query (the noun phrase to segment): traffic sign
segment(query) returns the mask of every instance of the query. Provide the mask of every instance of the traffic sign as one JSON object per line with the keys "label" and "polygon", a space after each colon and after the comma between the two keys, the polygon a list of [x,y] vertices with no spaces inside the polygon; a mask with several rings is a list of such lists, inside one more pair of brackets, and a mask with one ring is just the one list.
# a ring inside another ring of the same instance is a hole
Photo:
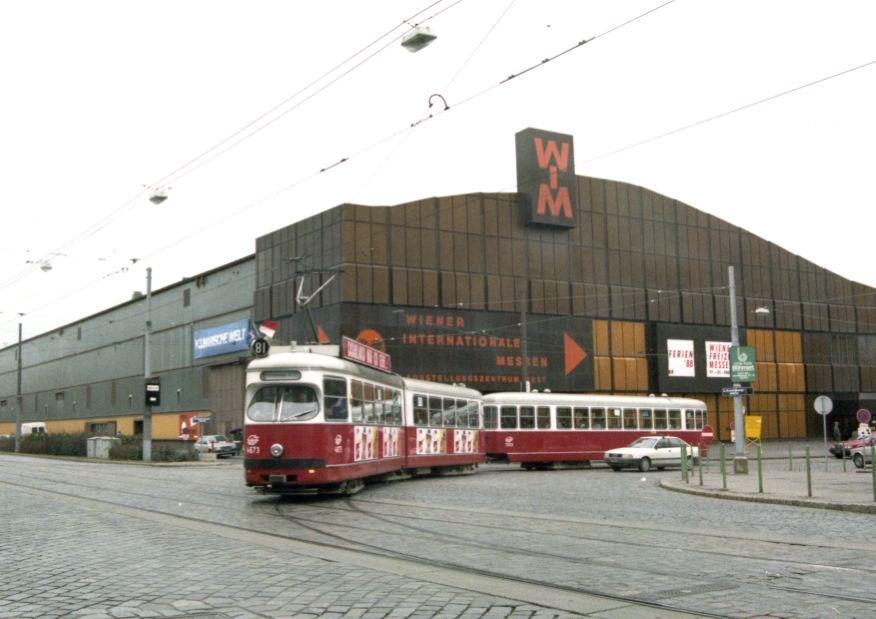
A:
{"label": "traffic sign", "polygon": [[264,357],[268,355],[270,349],[270,345],[267,339],[263,338],[257,338],[252,342],[251,347],[252,354],[257,357]]}
{"label": "traffic sign", "polygon": [[191,424],[208,423],[212,420],[210,416],[194,416],[196,417],[192,417],[190,422]]}
{"label": "traffic sign", "polygon": [[709,424],[703,427],[701,434],[701,443],[709,443],[713,440],[714,436],[714,430]]}
{"label": "traffic sign", "polygon": [[722,396],[738,396],[751,395],[754,393],[754,389],[750,387],[723,387],[722,390]]}
{"label": "traffic sign", "polygon": [[151,379],[145,386],[145,402],[146,406],[160,406],[161,400],[160,381],[157,379]]}
{"label": "traffic sign", "polygon": [[856,417],[859,422],[864,424],[868,423],[871,419],[871,413],[866,409],[861,409],[857,412]]}
{"label": "traffic sign", "polygon": [[833,407],[833,402],[829,397],[825,396],[820,396],[815,399],[814,404],[815,411],[819,414],[825,416],[832,411]]}

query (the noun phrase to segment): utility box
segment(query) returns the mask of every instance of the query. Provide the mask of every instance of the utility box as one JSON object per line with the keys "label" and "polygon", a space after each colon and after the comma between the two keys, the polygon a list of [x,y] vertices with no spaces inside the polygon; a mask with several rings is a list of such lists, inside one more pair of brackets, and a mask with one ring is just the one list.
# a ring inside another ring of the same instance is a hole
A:
{"label": "utility box", "polygon": [[120,444],[120,439],[115,437],[92,437],[87,439],[87,458],[105,459],[109,459],[111,449],[116,445]]}

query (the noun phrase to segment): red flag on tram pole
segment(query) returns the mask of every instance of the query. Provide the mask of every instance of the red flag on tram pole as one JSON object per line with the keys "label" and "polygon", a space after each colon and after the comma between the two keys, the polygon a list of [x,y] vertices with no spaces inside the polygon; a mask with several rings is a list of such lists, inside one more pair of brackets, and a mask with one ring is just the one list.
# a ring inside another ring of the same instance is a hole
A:
{"label": "red flag on tram pole", "polygon": [[259,327],[259,332],[264,335],[265,339],[271,340],[276,331],[279,327],[279,323],[276,321],[264,321]]}

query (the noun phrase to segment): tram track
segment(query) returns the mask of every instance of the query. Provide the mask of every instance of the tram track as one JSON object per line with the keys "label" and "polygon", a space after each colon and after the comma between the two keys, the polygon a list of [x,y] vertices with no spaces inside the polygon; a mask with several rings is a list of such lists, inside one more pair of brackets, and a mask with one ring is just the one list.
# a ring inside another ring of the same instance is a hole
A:
{"label": "tram track", "polygon": [[[446,525],[446,520],[410,515],[391,517],[364,510],[357,504],[366,503],[384,504],[399,507],[410,507],[410,504],[387,501],[369,501],[355,497],[344,500],[351,510],[379,521],[420,533],[442,538],[450,538],[488,549],[500,548],[495,544],[485,544],[477,540],[454,533],[440,532],[424,527],[415,526],[406,521],[414,520]],[[706,550],[699,546],[697,554],[748,561],[753,559],[773,563],[782,563],[799,567],[857,572],[864,574],[876,574],[876,566],[869,568],[848,567],[818,563],[806,563],[795,560],[754,555],[750,552],[743,553],[711,550]],[[606,537],[543,531],[542,534],[574,540],[616,545],[642,547],[672,551],[677,550],[677,546],[640,540],[633,541],[610,539]],[[774,540],[750,540],[750,543],[799,547],[807,549],[836,550],[836,546]],[[599,561],[590,559],[582,562],[579,558],[508,546],[507,550],[523,554],[566,560],[574,562],[599,563]],[[654,534],[654,528],[621,524],[588,523],[588,525],[613,531],[622,530],[639,530]],[[528,532],[522,529],[509,529],[508,525],[477,524],[479,530],[493,530],[502,534]],[[694,533],[698,537],[707,537],[717,540],[739,541],[737,536]],[[660,534],[690,538],[691,531],[677,532],[661,529]],[[429,511],[455,512],[459,510],[429,504]],[[342,508],[320,505],[319,509],[346,511]],[[549,522],[573,522],[552,519]],[[368,531],[373,529],[363,526],[361,530]],[[611,567],[615,564],[605,563]]]}
{"label": "tram track", "polygon": [[[284,507],[305,508],[312,511],[326,510],[347,512],[419,534],[454,540],[460,544],[475,544],[477,540],[455,533],[441,532],[404,522],[413,519],[423,523],[447,524],[448,519],[417,516],[392,517],[362,507],[366,505],[385,505],[392,509],[404,509],[414,504],[396,501],[369,499],[358,495],[344,501],[341,506],[335,501],[322,499],[318,502],[297,500],[293,505],[286,501],[270,498],[261,503],[257,515],[266,516],[275,511],[275,517],[291,522],[312,534],[307,536],[278,533],[269,522],[263,527],[246,527],[214,519],[175,513],[167,509],[133,506],[124,497],[132,497],[136,501],[151,501],[157,499],[172,504],[177,500],[164,494],[126,490],[111,486],[130,477],[96,479],[97,484],[64,482],[71,490],[35,488],[33,483],[59,484],[57,476],[21,476],[21,484],[6,479],[0,483],[12,487],[156,514],[188,522],[208,524],[234,531],[264,535],[317,547],[359,553],[365,556],[388,558],[456,573],[481,576],[499,580],[656,608],[712,617],[726,617],[730,615],[705,612],[700,608],[688,608],[647,598],[662,595],[699,593],[697,585],[669,591],[643,592],[639,595],[620,595],[583,586],[569,585],[486,569],[433,557],[426,557],[363,541],[362,537],[338,533],[332,527],[355,531],[373,531],[376,527],[367,525],[333,524],[329,527],[324,523],[300,516],[281,513]],[[618,568],[617,564],[504,545],[479,543],[478,548],[525,556],[612,568]],[[826,569],[870,575],[872,570],[803,562],[778,558],[764,558],[734,553],[706,551],[718,557],[768,561],[808,569]],[[876,604],[876,600],[863,596],[850,597],[811,589],[758,582],[760,588],[819,598],[851,600],[867,605]],[[489,516],[499,513],[483,510],[416,503],[418,508],[435,512]],[[662,527],[619,523],[601,524],[593,521],[593,525],[616,529],[682,534]],[[843,546],[817,543],[796,543],[759,539],[751,542],[790,545],[829,551]],[[569,538],[605,544],[633,545],[623,540],[609,540],[604,537],[564,534]],[[85,490],[100,492],[109,488],[120,494],[116,500],[83,496]],[[212,491],[210,483],[198,483],[196,493],[228,497],[227,493]],[[542,522],[580,522],[581,518],[543,517]],[[206,508],[216,508],[208,501],[194,501],[189,495],[188,504]],[[507,528],[475,522],[473,526],[507,532]],[[651,543],[650,548],[673,550],[675,546]],[[738,539],[731,536],[707,534],[714,539]],[[254,495],[241,495],[236,498],[252,503]],[[735,582],[732,587],[745,588],[753,583]],[[177,488],[193,489],[190,484],[173,484]],[[328,540],[313,539],[312,535],[322,536]],[[518,517],[520,514],[504,513],[508,517]],[[667,575],[663,571],[647,571],[651,573]],[[640,539],[635,545],[643,546]]]}
{"label": "tram track", "polygon": [[[449,533],[432,531],[421,527],[408,526],[391,519],[377,517],[376,520],[432,536],[438,539],[452,538],[471,546],[493,551],[506,551],[510,554],[560,560],[573,564],[592,565],[616,569],[618,564],[590,558],[583,559],[517,547],[485,543]],[[383,553],[446,568],[458,565],[448,562],[425,559],[380,546],[363,542],[359,539],[339,535],[314,525],[314,520],[282,513],[278,504],[277,509],[281,516],[300,527],[346,543],[365,547],[379,554]],[[781,563],[800,568],[873,574],[875,570],[868,570],[771,558],[752,557],[748,555],[705,551],[709,554],[735,558],[745,561],[757,560],[767,563]],[[822,598],[854,601],[866,604],[876,604],[876,598],[841,595],[796,587],[788,587],[769,584],[761,584],[766,589]],[[618,596],[593,589],[560,585],[560,589],[595,595],[601,595],[617,599],[635,600],[643,603],[649,598],[662,593],[647,593],[640,596]],[[749,584],[737,578],[734,583],[716,587],[711,585],[682,587],[662,594],[673,593],[690,593],[699,589],[711,591],[735,589],[744,587]],[[647,568],[639,568],[642,573],[665,576],[678,576],[677,572],[669,572]],[[335,524],[331,526],[370,532],[373,527]],[[541,581],[503,574],[504,577],[532,584],[546,584]],[[483,574],[484,570],[463,566],[460,571]],[[688,612],[703,612],[657,604],[659,608],[681,610]],[[652,545],[648,547],[671,550],[677,550],[674,546]],[[592,541],[629,544],[634,543],[608,541],[597,538],[584,538]],[[357,509],[352,504],[355,499],[346,499],[356,513],[369,514]],[[636,546],[642,546],[642,542],[635,542]],[[820,544],[819,548],[830,548]],[[432,518],[434,522],[443,522]],[[804,547],[808,545],[795,544]]]}
{"label": "tram track", "polygon": [[[533,579],[522,578],[434,559],[426,559],[406,553],[376,548],[370,548],[365,544],[327,533],[305,525],[298,525],[343,543],[318,542],[312,539],[224,523],[208,519],[169,513],[140,506],[134,507],[120,502],[94,498],[85,498],[74,493],[33,487],[0,479],[0,485],[40,495],[49,495],[58,500],[74,501],[81,504],[108,506],[130,512],[141,512],[146,515],[179,520],[187,524],[208,525],[231,531],[266,536],[278,540],[383,559],[390,558],[406,563],[435,568],[446,572],[484,577],[493,581],[520,584],[552,591],[570,593],[642,607],[665,610],[697,617],[707,617],[717,619],[736,619],[730,616],[639,599],[632,597],[593,591],[580,587],[571,587]],[[472,589],[464,579],[453,585],[461,589],[468,589],[489,595],[497,595],[492,591]],[[409,576],[414,579],[427,579],[423,573]],[[350,548],[349,543],[362,547],[358,549]],[[525,602],[538,603],[527,599],[520,599]],[[445,579],[440,579],[440,584],[446,584]]]}
{"label": "tram track", "polygon": [[[368,500],[358,496],[344,499],[345,509],[329,505],[327,502],[337,500],[321,498],[318,507],[310,504],[309,508],[339,511],[354,511],[371,518],[423,534],[455,539],[459,542],[492,550],[501,547],[494,544],[485,544],[477,540],[454,533],[440,532],[410,524],[410,520],[445,524],[446,520],[419,516],[389,517],[362,509],[358,504],[367,503],[397,507],[411,507],[409,503],[380,500]],[[753,559],[814,569],[838,570],[868,574],[876,573],[876,567],[869,569],[819,563],[806,563],[794,560],[774,557],[753,556],[751,552],[737,553],[704,549],[700,547],[697,554],[749,561]],[[640,540],[632,541],[609,539],[604,536],[592,536],[553,532],[549,535],[575,540],[627,546],[647,547],[662,550],[676,550],[676,546]],[[505,551],[568,561],[575,563],[601,564],[612,567],[613,563],[601,562],[597,559],[580,560],[576,558],[517,547],[506,546]],[[609,524],[596,521],[586,521],[587,527],[599,527],[608,531],[629,530],[640,530],[651,534],[655,533],[655,527],[613,522]],[[763,540],[750,540],[751,543],[796,546],[808,549],[835,550],[841,546],[767,539]],[[101,481],[100,491],[120,492],[119,483],[130,483],[130,477],[123,475],[104,476],[113,481]],[[175,503],[178,499],[169,499],[166,494],[126,491],[126,493],[142,499]],[[194,501],[191,497],[193,483],[187,482],[178,486],[188,494],[185,503],[205,508],[216,507],[210,503]],[[226,498],[229,494],[212,490],[213,485],[202,483],[196,492]],[[701,532],[692,534],[717,540],[739,541],[738,536],[722,535]],[[492,529],[505,534],[510,533],[508,525],[499,526],[480,523],[478,529]],[[660,535],[691,536],[692,530],[678,532],[664,528],[659,528]],[[428,509],[432,511],[459,512],[461,508],[453,508],[429,504]],[[94,485],[78,483],[67,480],[64,485],[95,490]],[[39,480],[48,483],[56,481],[55,477],[41,479],[28,475],[31,481]],[[567,520],[551,518],[551,522],[562,522],[579,523],[580,519]],[[528,513],[527,517],[530,522],[537,516]],[[525,533],[525,530],[517,529],[510,532]],[[362,530],[369,531],[370,527],[358,527]]]}

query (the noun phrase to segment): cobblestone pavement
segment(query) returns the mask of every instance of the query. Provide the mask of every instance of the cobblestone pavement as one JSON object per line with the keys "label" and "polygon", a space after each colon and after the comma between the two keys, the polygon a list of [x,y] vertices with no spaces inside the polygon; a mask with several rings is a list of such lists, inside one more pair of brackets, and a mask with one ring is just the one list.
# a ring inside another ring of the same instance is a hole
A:
{"label": "cobblestone pavement", "polygon": [[[682,614],[585,595],[589,592],[616,595],[693,611],[693,616],[762,617],[872,617],[876,608],[876,569],[871,568],[873,515],[727,501],[668,492],[659,485],[679,479],[678,470],[658,473],[615,472],[605,469],[525,472],[509,466],[485,466],[474,476],[418,480],[369,487],[351,500],[283,500],[255,495],[243,488],[240,460],[213,466],[154,467],[0,456],[0,516],[4,524],[0,538],[0,618],[13,617],[327,617],[334,619],[414,619],[569,617],[674,617]],[[366,556],[290,541],[280,536],[370,550],[391,558]],[[577,593],[525,584],[525,579],[576,589]],[[459,574],[453,566],[475,567],[477,573]],[[857,476],[831,466],[835,478]],[[432,566],[414,565],[406,557],[429,560]],[[789,463],[776,459],[766,465],[787,469]],[[488,573],[508,575],[518,582],[490,578]],[[231,526],[265,532],[247,534]]]}

